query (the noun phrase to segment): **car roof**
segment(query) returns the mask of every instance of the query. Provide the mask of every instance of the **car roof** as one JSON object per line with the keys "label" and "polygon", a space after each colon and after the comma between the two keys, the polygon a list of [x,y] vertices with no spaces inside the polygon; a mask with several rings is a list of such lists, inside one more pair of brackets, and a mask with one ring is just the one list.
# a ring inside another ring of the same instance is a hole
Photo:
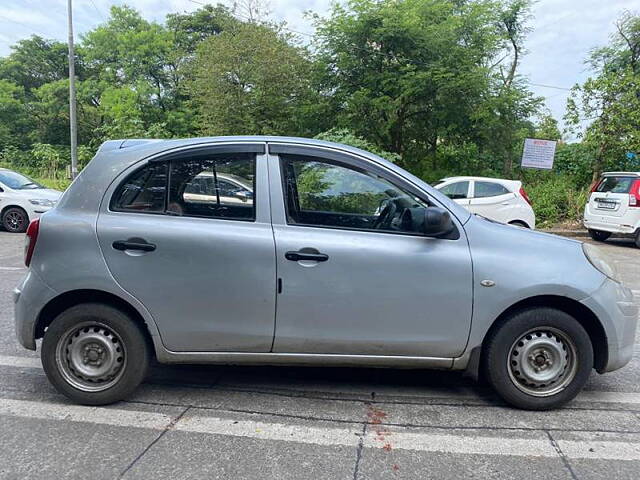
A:
{"label": "car roof", "polygon": [[255,136],[232,136],[200,137],[177,139],[123,139],[106,141],[99,147],[98,152],[115,152],[119,150],[129,150],[133,148],[156,147],[158,152],[172,148],[199,144],[203,143],[232,142],[286,143],[291,144],[298,144],[306,146],[321,146],[340,149],[368,157],[382,158],[370,152],[347,145],[338,143],[314,139],[298,137],[257,135]]}

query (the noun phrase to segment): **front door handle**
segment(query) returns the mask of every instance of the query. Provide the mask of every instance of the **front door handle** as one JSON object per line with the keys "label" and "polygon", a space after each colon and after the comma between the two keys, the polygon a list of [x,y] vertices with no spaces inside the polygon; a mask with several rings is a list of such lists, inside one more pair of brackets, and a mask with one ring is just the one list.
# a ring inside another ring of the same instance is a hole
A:
{"label": "front door handle", "polygon": [[134,250],[147,252],[151,252],[156,250],[156,245],[151,243],[146,242],[145,239],[133,238],[128,240],[120,240],[112,242],[112,247],[117,250],[121,251],[130,250]]}
{"label": "front door handle", "polygon": [[321,253],[312,253],[300,251],[290,251],[285,253],[285,259],[292,261],[301,261],[306,260],[310,261],[323,262],[328,260],[329,256],[325,254]]}

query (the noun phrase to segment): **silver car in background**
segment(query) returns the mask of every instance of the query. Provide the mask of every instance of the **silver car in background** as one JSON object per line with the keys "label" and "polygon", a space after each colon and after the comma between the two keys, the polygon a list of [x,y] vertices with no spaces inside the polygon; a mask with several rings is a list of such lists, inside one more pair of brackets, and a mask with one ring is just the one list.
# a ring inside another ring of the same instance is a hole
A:
{"label": "silver car in background", "polygon": [[[43,338],[41,354],[46,375],[58,390],[81,404],[107,404],[129,396],[144,378],[151,356],[161,363],[322,365],[451,369],[484,376],[506,402],[521,408],[542,410],[556,407],[576,397],[593,368],[602,373],[623,367],[632,357],[638,311],[630,290],[621,284],[613,267],[597,248],[576,241],[496,223],[473,215],[432,187],[393,164],[370,153],[342,145],[305,139],[276,137],[223,137],[146,142],[108,141],[65,193],[57,207],[29,225],[26,250],[27,275],[14,292],[17,337],[25,348],[36,350],[36,339]],[[222,192],[224,178],[237,180],[238,195]],[[204,194],[193,185],[208,179]]]}

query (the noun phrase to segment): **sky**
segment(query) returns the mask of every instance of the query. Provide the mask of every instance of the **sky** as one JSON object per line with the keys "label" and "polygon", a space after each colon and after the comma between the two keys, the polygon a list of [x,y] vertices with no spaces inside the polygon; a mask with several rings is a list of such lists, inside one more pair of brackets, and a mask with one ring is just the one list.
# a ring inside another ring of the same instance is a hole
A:
{"label": "sky", "polygon": [[[555,118],[562,123],[568,91],[573,85],[584,81],[590,75],[583,62],[592,48],[606,44],[615,29],[614,21],[626,10],[640,12],[640,0],[539,0],[534,4],[529,25],[532,29],[527,38],[525,45],[527,53],[522,60],[519,71],[531,82],[534,93],[545,98],[547,106]],[[67,35],[67,0],[0,0],[0,57],[9,54],[11,44],[34,33],[46,37],[66,41]],[[73,0],[75,38],[107,19],[110,6],[126,4],[139,10],[145,18],[161,22],[167,13],[196,10],[204,0]],[[286,21],[290,29],[312,34],[313,27],[304,16],[304,11],[312,11],[322,15],[329,11],[331,0],[272,0],[268,2],[273,20]],[[231,5],[233,0],[224,0],[218,3]]]}

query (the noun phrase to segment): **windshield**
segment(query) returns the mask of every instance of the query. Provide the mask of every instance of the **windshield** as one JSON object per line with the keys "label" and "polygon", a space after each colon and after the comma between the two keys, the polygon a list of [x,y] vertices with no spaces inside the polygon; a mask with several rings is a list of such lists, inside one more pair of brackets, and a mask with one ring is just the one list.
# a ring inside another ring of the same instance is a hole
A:
{"label": "windshield", "polygon": [[12,189],[17,190],[40,189],[45,187],[39,184],[33,180],[26,176],[16,172],[4,170],[0,172],[0,182]]}

